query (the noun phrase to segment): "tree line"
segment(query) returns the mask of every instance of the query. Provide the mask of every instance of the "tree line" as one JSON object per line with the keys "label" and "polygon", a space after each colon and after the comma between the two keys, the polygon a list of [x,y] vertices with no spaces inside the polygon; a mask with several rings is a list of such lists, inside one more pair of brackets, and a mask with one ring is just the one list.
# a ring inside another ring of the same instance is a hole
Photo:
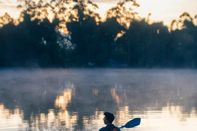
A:
{"label": "tree line", "polygon": [[[18,6],[21,8],[25,5],[26,8],[21,12],[20,18],[16,21],[6,14],[0,18],[0,67],[12,67],[16,66],[23,67],[91,67],[170,67],[191,67],[195,68],[197,65],[197,37],[195,37],[197,34],[197,16],[192,17],[185,11],[177,20],[173,20],[169,28],[161,22],[156,22],[150,23],[148,18],[140,18],[133,8],[140,6],[133,0],[127,0],[117,3],[117,5],[107,11],[105,20],[102,20],[101,16],[93,10],[99,7],[94,3],[90,1],[85,2],[82,0],[75,1],[69,0],[50,1],[51,3],[45,3],[41,0],[38,2],[26,1],[23,6]],[[126,8],[128,3],[130,4],[129,8]]]}

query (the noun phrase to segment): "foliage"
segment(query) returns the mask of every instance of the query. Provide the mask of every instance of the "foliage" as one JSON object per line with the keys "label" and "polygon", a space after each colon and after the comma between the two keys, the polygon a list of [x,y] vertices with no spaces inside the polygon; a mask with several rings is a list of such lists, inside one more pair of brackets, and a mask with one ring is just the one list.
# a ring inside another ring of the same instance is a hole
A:
{"label": "foliage", "polygon": [[143,18],[139,18],[138,14],[134,10],[135,7],[140,6],[133,0],[125,0],[119,3],[108,11],[106,20],[102,21],[100,15],[94,11],[99,7],[91,1],[73,0],[64,0],[43,2],[42,0],[35,2],[26,0],[25,5],[22,12],[20,17],[17,21],[13,19],[7,14],[0,18],[0,47],[0,67],[17,66],[50,67],[91,66],[117,66],[140,67],[197,67],[197,38],[195,37],[197,34],[196,17],[191,17],[186,11],[181,15],[178,20],[173,20],[169,29],[161,22],[156,22],[151,24]]}

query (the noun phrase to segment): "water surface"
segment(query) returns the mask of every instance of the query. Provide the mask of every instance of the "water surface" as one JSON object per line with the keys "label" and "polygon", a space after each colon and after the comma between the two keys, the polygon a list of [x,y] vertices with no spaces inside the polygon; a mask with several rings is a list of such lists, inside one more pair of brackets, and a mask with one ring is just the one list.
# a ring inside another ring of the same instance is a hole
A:
{"label": "water surface", "polygon": [[104,126],[103,121],[103,112],[108,111],[114,113],[116,117],[115,124],[120,126],[129,120],[136,117],[142,118],[142,122],[140,126],[132,129],[126,129],[124,130],[147,131],[197,131],[197,125],[197,70],[170,70],[165,69],[161,70],[157,69],[77,69],[34,69],[30,70],[20,69],[5,69],[0,71],[0,130],[7,131],[24,131],[28,130],[37,131],[55,131],[59,130],[66,131],[95,131]]}

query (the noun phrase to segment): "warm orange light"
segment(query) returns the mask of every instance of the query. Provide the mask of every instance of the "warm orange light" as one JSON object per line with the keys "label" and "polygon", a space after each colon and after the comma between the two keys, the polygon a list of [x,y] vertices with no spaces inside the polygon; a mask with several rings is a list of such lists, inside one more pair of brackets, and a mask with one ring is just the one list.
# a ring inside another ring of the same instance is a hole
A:
{"label": "warm orange light", "polygon": [[150,13],[151,13],[150,19],[153,21],[164,21],[164,24],[169,25],[173,19],[180,17],[178,16],[184,12],[189,12],[193,17],[196,13],[197,15],[197,2],[194,0],[158,0],[138,0],[139,5],[140,3],[140,8],[136,9],[138,10],[136,11],[140,13],[138,14],[144,17],[147,17],[149,12]]}
{"label": "warm orange light", "polygon": [[57,97],[55,101],[55,106],[58,108],[65,110],[68,106],[68,105],[71,101],[73,92],[72,89],[65,89],[65,90],[62,95],[58,96]]}
{"label": "warm orange light", "polygon": [[9,129],[16,130],[25,129],[28,125],[24,123],[23,118],[23,112],[18,108],[17,108],[12,111],[11,111],[8,109],[2,104],[0,104],[0,130],[5,130]]}

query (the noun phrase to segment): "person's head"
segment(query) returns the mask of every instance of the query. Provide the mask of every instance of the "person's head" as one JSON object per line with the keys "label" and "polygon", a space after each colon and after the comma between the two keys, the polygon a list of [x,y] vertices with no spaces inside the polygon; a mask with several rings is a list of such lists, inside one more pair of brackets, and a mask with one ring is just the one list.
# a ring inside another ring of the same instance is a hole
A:
{"label": "person's head", "polygon": [[112,123],[115,118],[113,114],[109,112],[104,112],[104,117],[105,115],[104,119],[104,123],[107,124],[112,124]]}

